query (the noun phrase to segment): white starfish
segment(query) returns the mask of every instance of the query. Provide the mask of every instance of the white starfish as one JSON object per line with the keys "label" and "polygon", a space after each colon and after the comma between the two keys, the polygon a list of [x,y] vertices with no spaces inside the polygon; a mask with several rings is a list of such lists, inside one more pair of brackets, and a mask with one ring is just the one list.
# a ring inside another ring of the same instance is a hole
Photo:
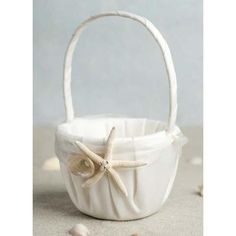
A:
{"label": "white starfish", "polygon": [[142,161],[120,160],[112,160],[112,155],[113,143],[115,135],[115,128],[114,126],[111,130],[107,140],[105,153],[104,158],[98,155],[92,151],[82,143],[78,141],[76,141],[77,146],[78,146],[83,153],[94,162],[99,165],[100,165],[100,167],[97,172],[93,176],[83,183],[82,187],[89,187],[93,185],[99,181],[104,175],[106,173],[110,175],[116,184],[117,186],[125,196],[128,196],[128,194],[125,186],[120,177],[115,169],[122,168],[133,168],[140,167],[148,164]]}

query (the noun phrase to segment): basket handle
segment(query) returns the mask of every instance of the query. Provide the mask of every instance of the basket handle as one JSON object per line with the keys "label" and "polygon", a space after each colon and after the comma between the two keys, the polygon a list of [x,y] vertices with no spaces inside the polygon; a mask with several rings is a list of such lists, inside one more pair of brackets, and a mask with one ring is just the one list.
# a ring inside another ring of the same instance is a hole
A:
{"label": "basket handle", "polygon": [[140,23],[149,31],[155,40],[159,45],[161,49],[164,59],[169,82],[169,99],[170,103],[169,108],[169,114],[167,131],[171,131],[174,126],[176,121],[177,111],[177,88],[176,75],[174,66],[171,54],[168,46],[165,40],[157,28],[147,19],[137,15],[130,13],[122,11],[113,11],[95,15],[82,22],[73,35],[68,47],[66,54],[64,68],[64,98],[66,113],[66,118],[67,122],[73,120],[74,116],[74,112],[71,93],[71,81],[72,61],[74,52],[81,33],[85,26],[89,23],[99,18],[110,16],[118,16],[131,19]]}

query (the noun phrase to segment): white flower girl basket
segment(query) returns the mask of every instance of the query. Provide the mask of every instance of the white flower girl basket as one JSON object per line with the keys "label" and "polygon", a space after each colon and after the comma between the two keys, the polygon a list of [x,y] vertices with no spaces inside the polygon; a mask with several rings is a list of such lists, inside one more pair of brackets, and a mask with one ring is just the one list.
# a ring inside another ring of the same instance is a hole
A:
{"label": "white flower girl basket", "polygon": [[[177,110],[177,93],[176,76],[172,59],[168,46],[163,37],[151,22],[144,18],[127,12],[115,11],[93,16],[83,22],[77,29],[70,42],[66,55],[64,73],[64,96],[66,112],[66,122],[58,126],[56,133],[56,153],[60,161],[61,171],[64,178],[67,190],[73,202],[80,211],[88,215],[98,218],[116,220],[130,220],[145,217],[158,211],[168,197],[173,184],[182,148],[186,140],[179,128],[175,125]],[[170,107],[168,123],[152,120],[132,118],[103,116],[85,117],[74,118],[74,114],[71,93],[71,67],[73,54],[78,40],[82,31],[87,24],[99,18],[108,16],[117,16],[129,18],[142,24],[151,34],[160,47],[163,54],[168,75],[170,92]]]}

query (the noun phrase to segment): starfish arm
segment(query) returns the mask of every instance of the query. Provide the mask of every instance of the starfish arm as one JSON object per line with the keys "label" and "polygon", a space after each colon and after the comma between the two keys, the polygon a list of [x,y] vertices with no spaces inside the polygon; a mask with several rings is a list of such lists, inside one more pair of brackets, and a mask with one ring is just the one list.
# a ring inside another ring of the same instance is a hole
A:
{"label": "starfish arm", "polygon": [[78,141],[75,142],[78,147],[79,147],[81,151],[93,161],[98,164],[104,159],[102,158],[98,155],[85,146],[84,144]]}
{"label": "starfish arm", "polygon": [[112,162],[111,163],[113,168],[132,168],[139,167],[147,165],[147,163],[142,161],[127,161],[123,160],[125,161],[121,160],[123,161],[116,160],[112,160]]}
{"label": "starfish arm", "polygon": [[113,143],[115,136],[115,128],[114,126],[111,130],[107,140],[106,147],[106,152],[104,158],[106,160],[110,160],[111,158],[112,153]]}
{"label": "starfish arm", "polygon": [[121,191],[125,196],[128,196],[128,193],[125,186],[117,172],[112,168],[111,168],[107,171],[109,171],[109,173],[113,180]]}
{"label": "starfish arm", "polygon": [[85,181],[82,185],[83,188],[87,188],[95,184],[103,177],[105,172],[101,171],[100,171],[97,173],[92,177]]}

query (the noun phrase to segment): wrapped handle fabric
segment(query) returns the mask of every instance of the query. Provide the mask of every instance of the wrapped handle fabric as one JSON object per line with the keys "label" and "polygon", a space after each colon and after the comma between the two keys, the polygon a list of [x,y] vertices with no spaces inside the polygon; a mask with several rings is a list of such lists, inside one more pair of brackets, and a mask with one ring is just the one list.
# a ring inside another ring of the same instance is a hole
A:
{"label": "wrapped handle fabric", "polygon": [[74,52],[78,41],[82,32],[86,25],[95,20],[99,18],[111,16],[118,16],[131,19],[137,22],[142,24],[151,34],[155,40],[159,45],[161,49],[165,63],[166,69],[168,75],[169,85],[169,103],[170,101],[169,109],[169,114],[167,131],[170,132],[175,125],[177,113],[177,88],[176,75],[174,66],[171,54],[168,46],[165,40],[159,31],[150,21],[143,17],[130,13],[122,11],[113,11],[95,15],[82,22],[75,32],[70,42],[66,53],[64,69],[64,98],[66,113],[66,118],[67,122],[68,122],[74,119],[74,112],[72,100],[71,89],[71,83],[72,61]]}

